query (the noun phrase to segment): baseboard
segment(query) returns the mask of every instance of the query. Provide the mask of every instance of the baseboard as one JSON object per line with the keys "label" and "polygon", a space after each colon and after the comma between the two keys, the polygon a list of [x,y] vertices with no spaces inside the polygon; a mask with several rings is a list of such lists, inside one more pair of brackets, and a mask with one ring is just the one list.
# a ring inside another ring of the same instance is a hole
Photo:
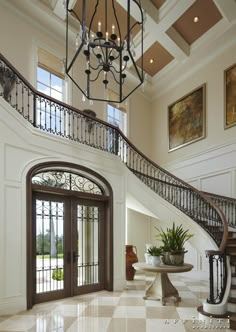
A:
{"label": "baseboard", "polygon": [[18,300],[14,299],[14,302],[12,301],[0,303],[0,316],[3,315],[9,315],[16,314],[22,311],[26,310],[26,300],[20,299],[22,300]]}

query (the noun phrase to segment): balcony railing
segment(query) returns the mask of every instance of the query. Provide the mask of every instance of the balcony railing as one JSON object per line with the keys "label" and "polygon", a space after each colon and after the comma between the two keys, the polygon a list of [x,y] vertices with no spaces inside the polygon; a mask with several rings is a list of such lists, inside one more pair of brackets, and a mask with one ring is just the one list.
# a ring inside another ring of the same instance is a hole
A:
{"label": "balcony railing", "polygon": [[[190,217],[208,232],[219,247],[219,251],[208,252],[209,260],[212,260],[215,255],[223,258],[228,234],[228,225],[224,214],[211,198],[165,170],[148,158],[129,141],[118,128],[96,118],[91,117],[75,108],[41,93],[28,83],[20,73],[0,54],[0,82],[1,90],[0,95],[21,115],[31,124],[42,131],[81,143],[117,155],[134,174],[151,189],[160,196]],[[223,297],[226,283],[226,275],[221,273],[221,280],[215,285],[210,277],[210,291],[208,301],[211,303],[219,303]],[[219,288],[215,289],[217,284],[224,285]],[[219,294],[216,299],[215,293]]]}

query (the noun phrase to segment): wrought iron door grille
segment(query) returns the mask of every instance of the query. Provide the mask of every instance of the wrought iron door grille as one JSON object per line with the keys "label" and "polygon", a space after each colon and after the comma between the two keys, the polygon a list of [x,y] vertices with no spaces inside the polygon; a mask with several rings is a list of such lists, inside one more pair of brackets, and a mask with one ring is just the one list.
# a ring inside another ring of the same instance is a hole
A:
{"label": "wrought iron door grille", "polygon": [[78,286],[80,286],[98,283],[99,281],[99,217],[99,208],[93,206],[77,205],[77,241],[78,245],[77,249],[78,259]]}
{"label": "wrought iron door grille", "polygon": [[89,179],[84,176],[70,172],[61,171],[55,170],[57,171],[46,171],[36,174],[32,179],[32,183],[34,184],[51,187],[55,187],[68,190],[75,191],[83,192],[100,195],[103,195],[102,189],[95,183]]}
{"label": "wrought iron door grille", "polygon": [[64,241],[63,227],[64,217],[64,203],[37,199],[36,202],[36,293],[41,293],[64,289],[64,259],[63,255]]}

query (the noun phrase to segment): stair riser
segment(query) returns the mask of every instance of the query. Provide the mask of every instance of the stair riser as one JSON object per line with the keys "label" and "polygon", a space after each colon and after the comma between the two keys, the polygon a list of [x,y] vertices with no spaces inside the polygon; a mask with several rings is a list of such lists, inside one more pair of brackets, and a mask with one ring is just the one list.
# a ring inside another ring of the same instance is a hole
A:
{"label": "stair riser", "polygon": [[230,256],[230,260],[231,258],[236,256],[236,248],[231,248],[226,250],[226,255]]}
{"label": "stair riser", "polygon": [[230,297],[235,298],[236,300],[236,289],[231,289],[230,292]]}
{"label": "stair riser", "polygon": [[236,312],[236,304],[233,303],[229,303],[228,301],[227,309],[228,307],[228,311],[232,312]]}
{"label": "stair riser", "polygon": [[235,273],[236,271],[236,266],[235,265],[231,265],[231,274]]}
{"label": "stair riser", "polygon": [[232,277],[231,283],[232,285],[236,285],[236,277]]}
{"label": "stair riser", "polygon": [[228,248],[227,246],[226,253],[227,255],[231,255],[231,254],[235,255],[236,253],[236,248],[234,247],[232,247]]}
{"label": "stair riser", "polygon": [[236,256],[230,256],[230,262],[232,263],[236,263]]}
{"label": "stair riser", "polygon": [[234,244],[236,244],[236,238],[231,238],[227,240],[227,245]]}
{"label": "stair riser", "polygon": [[236,322],[235,321],[231,321],[230,319],[230,329],[235,330],[236,330]]}
{"label": "stair riser", "polygon": [[232,231],[229,231],[228,234],[229,237],[236,237],[236,232]]}

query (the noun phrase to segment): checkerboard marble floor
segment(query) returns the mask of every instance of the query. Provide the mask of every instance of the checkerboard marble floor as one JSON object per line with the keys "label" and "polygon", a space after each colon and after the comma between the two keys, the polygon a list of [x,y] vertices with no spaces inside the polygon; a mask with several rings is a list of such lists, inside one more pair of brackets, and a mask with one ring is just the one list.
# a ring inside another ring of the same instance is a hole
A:
{"label": "checkerboard marble floor", "polygon": [[[182,300],[177,304],[172,299],[164,306],[158,301],[143,299],[144,291],[153,279],[153,274],[143,274],[136,272],[134,281],[128,281],[125,289],[120,292],[111,292],[103,291],[99,292],[47,303],[35,305],[32,310],[22,312],[13,316],[4,316],[0,317],[0,332],[6,332],[10,331],[19,332],[23,331],[32,332],[47,332],[51,331],[58,332],[153,332],[161,331],[168,332],[191,332],[197,329],[212,330],[213,326],[205,323],[198,318],[197,308],[208,295],[207,281],[196,280],[192,278],[187,277],[187,273],[181,276],[176,274],[170,274],[169,277],[171,281],[178,290]],[[214,328],[223,331],[231,331],[227,327],[227,321],[217,324]]]}

